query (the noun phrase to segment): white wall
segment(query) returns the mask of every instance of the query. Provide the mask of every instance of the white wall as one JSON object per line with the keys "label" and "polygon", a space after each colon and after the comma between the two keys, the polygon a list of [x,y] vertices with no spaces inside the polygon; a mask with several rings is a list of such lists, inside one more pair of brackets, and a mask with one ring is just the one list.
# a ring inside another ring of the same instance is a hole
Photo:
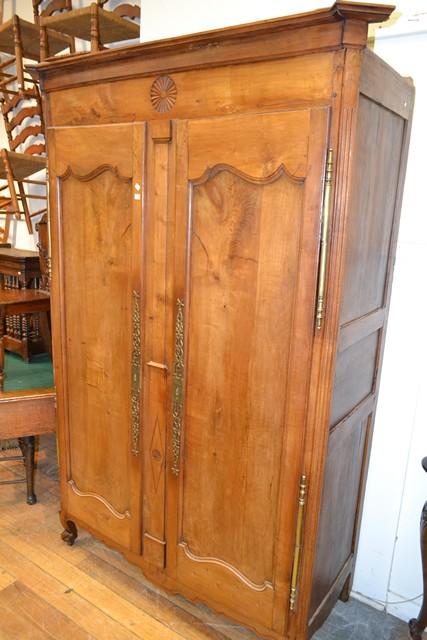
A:
{"label": "white wall", "polygon": [[239,24],[322,8],[328,5],[328,0],[300,0],[296,2],[279,2],[275,0],[215,0],[214,2],[202,3],[198,0],[182,0],[178,2],[174,0],[143,0],[142,5],[141,37],[142,41],[147,41],[165,38]]}

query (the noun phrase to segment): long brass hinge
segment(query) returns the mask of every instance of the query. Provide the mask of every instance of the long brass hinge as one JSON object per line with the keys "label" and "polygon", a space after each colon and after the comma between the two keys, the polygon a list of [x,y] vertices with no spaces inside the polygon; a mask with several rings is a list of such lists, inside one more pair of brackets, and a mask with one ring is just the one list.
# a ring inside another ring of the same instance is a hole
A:
{"label": "long brass hinge", "polygon": [[327,155],[324,187],[323,206],[321,226],[320,253],[317,291],[316,314],[316,329],[321,329],[325,311],[325,302],[326,280],[329,244],[329,230],[330,224],[331,202],[333,171],[333,149],[328,149]]}
{"label": "long brass hinge", "polygon": [[172,420],[172,465],[171,470],[174,475],[178,475],[180,470],[180,458],[182,419],[184,395],[184,300],[178,298],[176,302],[175,350],[175,358],[173,376]]}
{"label": "long brass hinge", "polygon": [[291,581],[289,603],[289,610],[294,612],[295,608],[298,590],[299,573],[302,550],[303,538],[304,512],[307,490],[307,479],[306,475],[302,475],[300,480],[299,491],[298,506],[297,523],[295,541],[294,557],[291,577]]}

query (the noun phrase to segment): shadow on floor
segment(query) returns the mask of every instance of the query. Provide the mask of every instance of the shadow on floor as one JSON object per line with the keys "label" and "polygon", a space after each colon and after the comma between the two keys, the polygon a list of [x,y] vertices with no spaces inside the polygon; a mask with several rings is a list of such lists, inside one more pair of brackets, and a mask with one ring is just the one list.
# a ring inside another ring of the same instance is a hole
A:
{"label": "shadow on floor", "polygon": [[331,614],[319,631],[313,636],[311,640],[408,640],[409,636],[408,627],[406,623],[384,612],[375,609],[354,599],[350,599],[348,603],[338,602]]}

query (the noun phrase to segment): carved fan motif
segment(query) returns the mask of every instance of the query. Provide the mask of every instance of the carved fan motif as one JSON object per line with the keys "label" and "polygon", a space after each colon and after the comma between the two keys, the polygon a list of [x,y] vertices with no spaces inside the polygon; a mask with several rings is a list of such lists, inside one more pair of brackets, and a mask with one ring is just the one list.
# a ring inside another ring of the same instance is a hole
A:
{"label": "carved fan motif", "polygon": [[176,101],[177,95],[177,90],[175,82],[168,76],[161,76],[154,81],[151,87],[150,95],[153,106],[158,112],[163,113],[172,109]]}

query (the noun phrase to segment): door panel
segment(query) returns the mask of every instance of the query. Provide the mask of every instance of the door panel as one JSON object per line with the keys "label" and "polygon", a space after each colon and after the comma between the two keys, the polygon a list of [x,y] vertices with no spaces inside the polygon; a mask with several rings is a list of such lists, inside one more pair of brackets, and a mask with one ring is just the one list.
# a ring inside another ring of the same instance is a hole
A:
{"label": "door panel", "polygon": [[[136,551],[140,550],[139,407],[138,376],[134,376],[140,365],[140,290],[138,269],[135,258],[140,246],[141,201],[133,199],[133,178],[140,182],[140,160],[142,156],[140,131],[131,126],[66,129],[55,132],[55,174],[52,181],[58,199],[57,224],[53,226],[61,232],[52,239],[59,249],[59,285],[54,296],[55,305],[61,303],[60,316],[62,343],[59,382],[64,388],[67,401],[61,412],[61,428],[65,431],[67,442],[66,513],[86,523],[101,534],[125,547]],[[105,159],[112,157],[112,164],[105,164]]]}
{"label": "door panel", "polygon": [[[286,385],[287,353],[291,334],[292,306],[295,290],[300,219],[294,221],[294,212],[301,210],[303,191],[301,180],[292,180],[281,169],[269,178],[257,182],[227,166],[218,166],[197,184],[193,183],[191,257],[189,268],[189,301],[186,381],[187,385],[185,423],[185,464],[182,533],[184,541],[195,555],[217,557],[237,569],[255,585],[271,584],[273,577],[273,534],[267,528],[274,522],[277,503],[284,405],[280,400]],[[233,532],[233,536],[224,536],[224,530]]]}
{"label": "door panel", "polygon": [[[180,123],[177,148],[187,147],[178,157],[175,260],[177,312],[175,383],[171,435],[171,496],[178,490],[178,511],[170,500],[167,511],[177,524],[170,526],[168,569],[176,578],[242,618],[251,608],[251,619],[271,627],[275,597],[288,589],[295,518],[314,313],[322,176],[326,144],[327,110],[301,111]],[[283,561],[283,548],[289,552]]]}

